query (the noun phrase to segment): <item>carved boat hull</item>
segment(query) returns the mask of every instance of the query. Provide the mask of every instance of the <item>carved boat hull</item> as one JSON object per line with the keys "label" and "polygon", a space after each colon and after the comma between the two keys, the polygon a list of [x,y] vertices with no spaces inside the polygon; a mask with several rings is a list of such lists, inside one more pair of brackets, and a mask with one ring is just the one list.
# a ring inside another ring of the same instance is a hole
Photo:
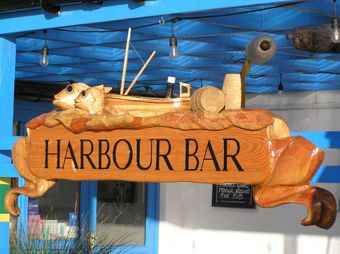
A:
{"label": "carved boat hull", "polygon": [[117,111],[122,114],[129,113],[135,115],[143,116],[150,115],[156,115],[167,112],[189,110],[190,108],[190,98],[157,98],[147,97],[131,96],[127,96],[115,94],[106,94],[104,101],[105,107],[107,111]]}

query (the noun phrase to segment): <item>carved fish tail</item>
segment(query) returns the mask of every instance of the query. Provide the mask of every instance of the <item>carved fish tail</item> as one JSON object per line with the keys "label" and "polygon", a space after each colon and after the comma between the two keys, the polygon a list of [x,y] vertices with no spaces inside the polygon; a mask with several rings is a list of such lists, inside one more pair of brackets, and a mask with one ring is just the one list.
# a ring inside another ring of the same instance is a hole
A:
{"label": "carved fish tail", "polygon": [[318,169],[322,162],[324,157],[324,152],[306,139],[302,137],[298,136],[296,137],[290,137],[282,140],[272,141],[273,150],[278,151],[273,158],[273,168],[271,176],[265,184],[266,186],[287,185],[303,185],[309,183],[311,179]]}
{"label": "carved fish tail", "polygon": [[266,208],[270,208],[289,203],[297,203],[305,205],[307,209],[307,216],[302,220],[301,224],[306,225],[315,225],[319,227],[327,229],[331,227],[335,221],[336,217],[336,202],[334,196],[329,192],[321,188],[307,185],[300,186],[282,186],[270,187],[266,186],[262,187],[255,187],[254,192],[254,198],[257,205]]}
{"label": "carved fish tail", "polygon": [[315,191],[314,202],[319,203],[321,203],[321,213],[320,220],[315,224],[319,227],[326,229],[330,228],[334,223],[336,218],[337,211],[336,207],[336,201],[332,193],[327,190],[318,187],[314,187]]}
{"label": "carved fish tail", "polygon": [[24,195],[31,198],[36,198],[41,196],[50,188],[55,184],[55,181],[40,179],[33,175],[30,170],[28,164],[28,159],[27,157],[29,152],[28,147],[29,138],[28,137],[24,138],[20,138],[15,144],[13,148],[12,153],[13,162],[17,170],[21,176],[25,179],[25,183],[23,187],[15,188],[10,190],[6,193],[4,201],[6,209],[8,210],[8,212],[17,217],[20,213],[17,203],[17,199],[19,195]]}

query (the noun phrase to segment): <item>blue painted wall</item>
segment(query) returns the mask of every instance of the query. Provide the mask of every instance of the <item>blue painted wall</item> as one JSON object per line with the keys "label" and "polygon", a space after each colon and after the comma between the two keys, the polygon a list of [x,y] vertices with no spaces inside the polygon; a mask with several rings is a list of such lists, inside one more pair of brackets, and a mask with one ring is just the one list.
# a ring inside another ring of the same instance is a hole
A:
{"label": "blue painted wall", "polygon": [[[0,143],[3,143],[0,146],[0,176],[7,177],[16,175],[11,164],[11,159],[10,155],[11,143],[10,141],[12,137],[13,115],[14,86],[15,70],[15,66],[16,46],[14,38],[0,37]],[[4,253],[8,252],[9,246],[9,222],[0,223],[0,245]]]}

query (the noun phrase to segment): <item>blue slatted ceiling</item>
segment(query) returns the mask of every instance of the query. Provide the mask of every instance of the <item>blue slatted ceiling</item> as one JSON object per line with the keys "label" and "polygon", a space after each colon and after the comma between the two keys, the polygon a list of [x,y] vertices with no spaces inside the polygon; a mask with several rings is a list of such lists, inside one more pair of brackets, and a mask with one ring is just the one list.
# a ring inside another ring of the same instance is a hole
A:
{"label": "blue slatted ceiling", "polygon": [[[144,85],[150,84],[153,90],[163,90],[167,76],[176,76],[180,82],[190,80],[196,88],[202,85],[213,85],[220,87],[223,81],[224,74],[230,72],[239,72],[245,57],[244,50],[250,39],[264,32],[271,34],[278,43],[277,53],[271,61],[262,66],[254,65],[249,76],[246,80],[246,90],[251,93],[261,93],[276,92],[279,81],[279,74],[282,72],[285,91],[327,90],[338,90],[340,61],[337,54],[313,54],[294,49],[292,42],[285,39],[285,34],[290,33],[292,28],[330,23],[332,12],[332,3],[326,3],[322,0],[313,0],[279,8],[271,8],[275,5],[254,6],[241,8],[218,9],[213,11],[168,15],[163,16],[165,22],[178,17],[183,19],[174,24],[175,34],[178,38],[180,57],[174,61],[168,58],[169,44],[169,37],[171,33],[171,22],[167,22],[163,25],[158,24],[159,16],[140,19],[133,19],[51,29],[47,30],[47,43],[50,49],[49,66],[45,68],[39,65],[41,50],[44,44],[44,33],[40,30],[25,34],[17,38],[17,57],[16,80],[66,83],[69,79],[95,84],[103,83],[115,87],[121,79],[122,63],[124,56],[127,27],[139,27],[133,30],[132,41],[134,48],[130,46],[127,82],[131,81],[142,66],[140,57],[146,60],[154,49],[158,52],[138,82]],[[268,8],[272,9],[258,11],[254,10]],[[140,27],[150,24],[156,25],[145,27]]]}

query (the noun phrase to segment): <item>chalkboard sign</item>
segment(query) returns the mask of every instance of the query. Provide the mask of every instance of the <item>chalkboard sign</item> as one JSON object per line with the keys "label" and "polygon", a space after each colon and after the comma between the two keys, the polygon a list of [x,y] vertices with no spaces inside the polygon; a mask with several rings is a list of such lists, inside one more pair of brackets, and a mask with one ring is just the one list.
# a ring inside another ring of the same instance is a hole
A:
{"label": "chalkboard sign", "polygon": [[212,200],[212,206],[221,207],[227,207],[248,208],[255,208],[255,203],[253,199],[253,190],[252,185],[240,184],[219,184],[217,185],[213,185]]}

